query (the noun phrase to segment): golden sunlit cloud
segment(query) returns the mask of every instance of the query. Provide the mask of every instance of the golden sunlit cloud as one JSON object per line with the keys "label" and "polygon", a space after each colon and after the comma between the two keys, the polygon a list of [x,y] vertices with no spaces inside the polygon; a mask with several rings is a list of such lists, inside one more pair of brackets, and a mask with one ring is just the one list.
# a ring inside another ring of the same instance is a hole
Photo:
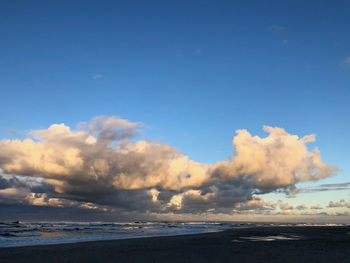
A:
{"label": "golden sunlit cloud", "polygon": [[[104,206],[143,211],[167,212],[171,211],[188,212],[206,211],[211,209],[220,212],[230,212],[248,207],[269,206],[261,199],[256,199],[253,194],[270,192],[280,189],[289,189],[299,182],[316,181],[334,175],[337,171],[336,167],[322,162],[319,149],[309,151],[306,144],[315,141],[315,136],[311,135],[300,138],[290,134],[281,128],[264,126],[264,130],[268,133],[267,137],[252,136],[247,130],[237,130],[232,144],[235,148],[232,160],[220,161],[214,164],[204,164],[190,160],[188,156],[168,144],[145,140],[134,141],[142,124],[115,117],[95,117],[89,124],[81,123],[76,131],[63,124],[53,124],[48,129],[31,131],[31,137],[22,140],[12,140],[4,139],[0,141],[0,167],[8,184],[11,177],[22,176],[22,187],[19,183],[3,188],[10,189],[29,186],[23,186],[29,180],[39,179],[39,183],[51,186],[50,191],[44,190],[36,195],[28,190],[27,197],[28,202],[35,205],[62,206],[69,205],[73,202],[83,202],[78,205],[93,209]],[[4,191],[0,196],[7,196]]]}

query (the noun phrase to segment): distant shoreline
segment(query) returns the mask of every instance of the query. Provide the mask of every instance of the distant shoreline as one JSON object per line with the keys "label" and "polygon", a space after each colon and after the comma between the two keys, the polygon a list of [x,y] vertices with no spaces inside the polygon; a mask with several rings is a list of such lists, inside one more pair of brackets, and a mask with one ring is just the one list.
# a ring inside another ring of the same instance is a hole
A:
{"label": "distant shoreline", "polygon": [[350,262],[350,226],[344,226],[322,227],[318,226],[304,227],[300,226],[296,227],[286,226],[282,227],[257,227],[226,230],[221,232],[157,237],[107,240],[47,245],[0,248],[0,262],[48,262],[52,263],[59,262],[178,262],[295,262],[301,263],[306,262]]}

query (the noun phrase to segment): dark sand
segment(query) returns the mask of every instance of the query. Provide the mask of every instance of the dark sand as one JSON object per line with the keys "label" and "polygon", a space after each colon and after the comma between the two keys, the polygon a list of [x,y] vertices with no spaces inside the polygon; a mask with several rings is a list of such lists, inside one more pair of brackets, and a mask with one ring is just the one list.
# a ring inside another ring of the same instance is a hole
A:
{"label": "dark sand", "polygon": [[[159,237],[106,241],[99,241],[80,243],[53,245],[6,248],[0,248],[0,262],[47,262],[51,263],[58,262],[153,262],[256,262],[283,262],[304,263],[325,262],[329,263],[342,262],[350,262],[350,227],[267,227],[262,228],[237,229],[216,233],[167,237]],[[280,234],[289,237],[297,235],[303,237],[299,240],[261,241],[249,241],[241,237],[264,236],[275,236]]]}

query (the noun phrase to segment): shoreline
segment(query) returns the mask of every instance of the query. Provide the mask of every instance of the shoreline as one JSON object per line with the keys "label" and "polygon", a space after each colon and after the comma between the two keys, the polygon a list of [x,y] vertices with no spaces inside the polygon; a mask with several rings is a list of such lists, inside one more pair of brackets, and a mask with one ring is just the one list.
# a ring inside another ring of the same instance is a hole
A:
{"label": "shoreline", "polygon": [[[232,229],[216,232],[169,236],[145,237],[105,240],[98,240],[82,242],[14,247],[8,247],[0,248],[0,262],[43,262],[50,261],[50,263],[59,262],[167,262],[289,262],[350,262],[350,227],[329,226],[297,227],[284,226],[282,227],[257,227]],[[266,238],[261,240],[258,238]]]}
{"label": "shoreline", "polygon": [[[0,249],[12,248],[29,247],[37,247],[44,246],[57,245],[74,244],[90,242],[101,242],[106,241],[125,240],[132,239],[147,238],[168,237],[184,236],[193,235],[201,235],[205,234],[216,233],[225,231],[230,229],[226,229],[224,230],[216,230],[205,232],[180,233],[164,234],[159,234],[159,233],[154,235],[150,234],[146,235],[122,236],[117,237],[89,239],[81,240],[77,240],[48,243],[26,244],[14,245],[4,246],[0,246]],[[94,236],[89,236],[92,237],[96,237]]]}

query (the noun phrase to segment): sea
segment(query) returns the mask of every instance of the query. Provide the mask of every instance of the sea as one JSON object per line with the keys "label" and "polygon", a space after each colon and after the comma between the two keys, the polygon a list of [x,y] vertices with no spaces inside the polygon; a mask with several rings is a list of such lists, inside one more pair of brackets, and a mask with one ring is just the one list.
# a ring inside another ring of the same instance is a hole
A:
{"label": "sea", "polygon": [[53,244],[83,242],[90,241],[105,240],[135,238],[159,236],[168,236],[194,234],[222,231],[228,229],[253,227],[264,226],[303,226],[311,224],[287,224],[265,223],[208,222],[145,222],[141,221],[133,222],[44,222],[36,222],[17,221],[13,222],[0,222],[0,247],[8,247]]}

